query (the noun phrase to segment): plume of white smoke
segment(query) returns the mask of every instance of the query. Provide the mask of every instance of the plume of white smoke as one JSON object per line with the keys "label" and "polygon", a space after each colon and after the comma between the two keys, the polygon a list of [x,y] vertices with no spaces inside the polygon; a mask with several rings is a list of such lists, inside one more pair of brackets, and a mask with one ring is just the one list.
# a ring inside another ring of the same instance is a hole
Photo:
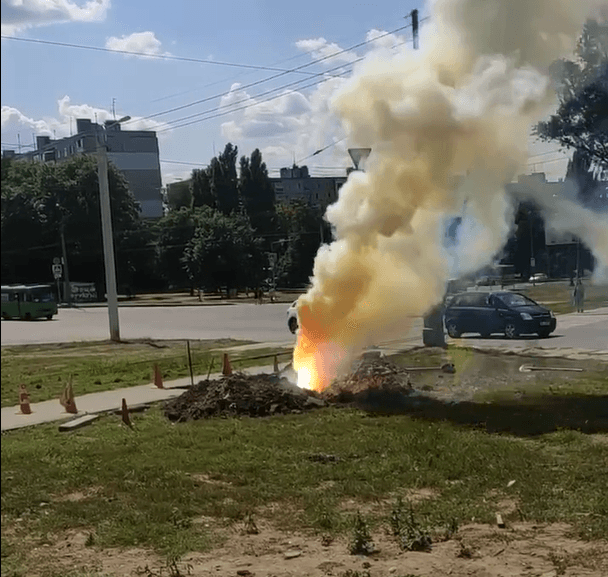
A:
{"label": "plume of white smoke", "polygon": [[[431,18],[437,32],[420,52],[372,55],[358,66],[353,77],[331,103],[350,136],[350,146],[370,146],[373,150],[362,172],[353,172],[341,190],[338,201],[326,211],[336,239],[331,245],[322,247],[315,260],[311,290],[298,301],[302,340],[323,344],[323,355],[336,354],[334,363],[324,358],[326,382],[347,365],[361,349],[406,328],[407,318],[423,314],[441,300],[456,257],[444,249],[443,234],[446,219],[461,212],[465,202],[468,226],[466,242],[457,253],[459,272],[473,271],[490,262],[507,240],[514,209],[504,189],[526,164],[529,130],[553,101],[546,67],[557,58],[570,54],[592,4],[583,0],[437,0],[431,4]],[[297,346],[293,361],[296,368],[319,348]]]}

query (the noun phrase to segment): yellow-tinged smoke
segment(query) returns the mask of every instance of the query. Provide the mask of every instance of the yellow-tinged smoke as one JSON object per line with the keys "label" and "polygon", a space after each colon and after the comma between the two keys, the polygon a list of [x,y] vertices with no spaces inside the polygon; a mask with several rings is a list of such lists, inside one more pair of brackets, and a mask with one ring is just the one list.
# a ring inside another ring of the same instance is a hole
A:
{"label": "yellow-tinged smoke", "polygon": [[546,67],[557,58],[571,54],[580,31],[593,6],[591,2],[567,0],[437,0],[431,4],[431,34],[424,34],[422,51],[397,54],[375,53],[366,59],[331,104],[348,132],[350,145],[373,148],[362,172],[353,172],[341,190],[338,201],[327,209],[327,219],[333,224],[335,241],[321,248],[315,261],[311,290],[299,300],[299,312],[302,331],[294,358],[294,369],[305,367],[308,375],[320,390],[365,347],[407,329],[408,318],[423,314],[443,299],[446,282],[454,269],[454,261],[444,243],[446,218],[460,214],[466,205],[467,218],[474,223],[460,243],[459,273],[473,271],[490,262],[507,240],[514,207],[505,192],[505,185],[525,169],[530,126],[544,115],[554,99]]}

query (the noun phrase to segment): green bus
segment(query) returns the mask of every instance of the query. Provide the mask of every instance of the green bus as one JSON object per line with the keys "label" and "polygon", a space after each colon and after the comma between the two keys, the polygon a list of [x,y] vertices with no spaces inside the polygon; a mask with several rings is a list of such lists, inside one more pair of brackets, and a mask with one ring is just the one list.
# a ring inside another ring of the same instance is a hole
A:
{"label": "green bus", "polygon": [[2,319],[6,320],[14,318],[19,318],[23,320],[31,320],[46,317],[46,319],[51,320],[58,310],[56,301],[52,291],[51,285],[39,284],[33,284],[29,285],[11,285],[1,286],[1,313]]}

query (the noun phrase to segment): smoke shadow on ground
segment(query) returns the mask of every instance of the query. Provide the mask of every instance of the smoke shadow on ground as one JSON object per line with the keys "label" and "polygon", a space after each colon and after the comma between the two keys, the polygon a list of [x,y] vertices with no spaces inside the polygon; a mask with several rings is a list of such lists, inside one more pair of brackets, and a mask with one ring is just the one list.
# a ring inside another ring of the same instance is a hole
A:
{"label": "smoke shadow on ground", "polygon": [[398,394],[376,394],[371,396],[366,391],[359,395],[352,395],[349,404],[370,413],[391,415],[398,414],[408,415],[417,419],[450,422],[457,425],[484,429],[489,433],[508,433],[518,436],[536,436],[564,429],[576,430],[587,434],[598,433],[608,433],[608,395],[537,395],[520,400],[514,399],[498,400],[494,402],[458,401],[441,400],[416,391],[408,395]]}

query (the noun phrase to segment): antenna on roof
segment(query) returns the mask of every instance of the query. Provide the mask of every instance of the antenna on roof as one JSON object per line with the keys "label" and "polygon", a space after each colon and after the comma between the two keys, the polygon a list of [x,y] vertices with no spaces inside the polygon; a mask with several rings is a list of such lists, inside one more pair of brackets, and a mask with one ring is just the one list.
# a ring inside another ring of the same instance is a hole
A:
{"label": "antenna on roof", "polygon": [[113,119],[116,120],[116,113],[115,108],[116,98],[112,98],[112,109]]}
{"label": "antenna on roof", "polygon": [[73,134],[72,122],[73,118],[71,116],[70,119],[70,136],[74,135]]}

